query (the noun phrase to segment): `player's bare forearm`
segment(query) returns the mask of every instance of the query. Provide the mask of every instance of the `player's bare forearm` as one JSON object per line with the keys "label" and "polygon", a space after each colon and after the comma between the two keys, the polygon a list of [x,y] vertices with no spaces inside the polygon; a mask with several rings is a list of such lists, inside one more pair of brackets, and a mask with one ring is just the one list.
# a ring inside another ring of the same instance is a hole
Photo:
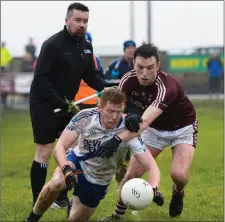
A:
{"label": "player's bare forearm", "polygon": [[160,171],[157,165],[157,167],[153,167],[152,165],[151,169],[148,170],[147,173],[148,171],[148,175],[149,183],[150,183],[152,187],[159,187],[160,183]]}
{"label": "player's bare forearm", "polygon": [[74,131],[71,131],[67,129],[65,129],[61,135],[55,147],[54,152],[54,157],[60,168],[61,168],[65,165],[68,164],[67,158],[66,157],[66,153],[69,148],[73,148],[72,146],[77,140],[79,136],[79,134]]}
{"label": "player's bare forearm", "polygon": [[160,109],[156,107],[150,105],[145,111],[142,116],[143,121],[143,125],[142,127],[146,129],[163,111],[163,110]]}
{"label": "player's bare forearm", "polygon": [[64,165],[68,165],[68,162],[66,156],[66,151],[67,149],[59,143],[58,142],[54,150],[54,157],[59,167],[62,169],[62,168]]}
{"label": "player's bare forearm", "polygon": [[135,155],[136,160],[137,160],[142,167],[145,168],[148,173],[149,183],[150,183],[152,187],[158,187],[160,183],[160,171],[155,160],[152,156],[150,152],[149,151],[145,151],[147,152],[141,154]]}
{"label": "player's bare forearm", "polygon": [[145,111],[142,116],[143,123],[140,123],[140,129],[138,133],[130,132],[129,130],[125,130],[117,135],[122,139],[120,140],[128,140],[140,135],[159,115],[163,112],[162,110],[158,108],[153,106],[149,106]]}

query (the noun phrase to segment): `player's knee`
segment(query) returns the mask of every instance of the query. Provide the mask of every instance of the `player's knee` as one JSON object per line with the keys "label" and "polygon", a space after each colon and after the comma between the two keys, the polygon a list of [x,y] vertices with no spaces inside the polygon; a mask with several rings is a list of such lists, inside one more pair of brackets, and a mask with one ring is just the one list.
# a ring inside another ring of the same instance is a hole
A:
{"label": "player's knee", "polygon": [[186,170],[178,169],[172,169],[170,173],[171,175],[172,180],[175,182],[179,183],[183,183],[183,184],[187,183],[188,176],[188,172]]}
{"label": "player's knee", "polygon": [[42,161],[44,163],[48,163],[51,155],[51,152],[45,152],[41,154],[40,153],[39,157]]}
{"label": "player's knee", "polygon": [[54,192],[59,192],[63,190],[64,188],[65,190],[65,181],[60,177],[56,177],[58,178],[54,178],[51,180],[50,187],[51,191]]}
{"label": "player's knee", "polygon": [[132,171],[128,170],[123,179],[123,182],[125,182],[129,180],[134,178],[138,178],[142,176],[140,173],[141,172],[130,170]]}
{"label": "player's knee", "polygon": [[122,181],[125,182],[133,178],[134,178],[134,174],[130,172],[128,172],[124,175],[124,179],[123,177]]}
{"label": "player's knee", "polygon": [[37,147],[36,151],[35,160],[42,163],[48,163],[51,155],[52,147],[53,149],[53,145],[52,143],[50,144],[38,144]]}

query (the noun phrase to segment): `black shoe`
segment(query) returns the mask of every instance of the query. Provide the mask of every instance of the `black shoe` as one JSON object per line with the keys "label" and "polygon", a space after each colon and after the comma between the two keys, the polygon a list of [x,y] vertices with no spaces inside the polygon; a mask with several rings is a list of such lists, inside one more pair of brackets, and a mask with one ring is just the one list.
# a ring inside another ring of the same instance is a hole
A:
{"label": "black shoe", "polygon": [[73,202],[73,198],[70,198],[69,201],[67,209],[67,215],[69,219],[70,212],[72,207]]}
{"label": "black shoe", "polygon": [[183,208],[183,204],[184,190],[183,192],[179,194],[174,191],[172,197],[169,207],[169,213],[170,217],[173,217],[180,216],[182,212]]}
{"label": "black shoe", "polygon": [[38,222],[39,220],[42,216],[43,215],[38,215],[34,213],[33,212],[32,210],[30,214],[24,221],[25,222]]}

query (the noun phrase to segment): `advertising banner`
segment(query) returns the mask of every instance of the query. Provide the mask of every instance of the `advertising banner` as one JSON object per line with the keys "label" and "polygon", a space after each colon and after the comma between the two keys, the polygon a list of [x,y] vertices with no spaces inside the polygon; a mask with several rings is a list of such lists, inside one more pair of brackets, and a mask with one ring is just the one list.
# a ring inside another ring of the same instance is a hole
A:
{"label": "advertising banner", "polygon": [[[200,55],[170,55],[172,56],[168,56],[168,71],[172,73],[173,72],[207,72],[207,62],[209,58],[208,56]],[[224,55],[221,55],[220,57],[223,62],[224,60]]]}

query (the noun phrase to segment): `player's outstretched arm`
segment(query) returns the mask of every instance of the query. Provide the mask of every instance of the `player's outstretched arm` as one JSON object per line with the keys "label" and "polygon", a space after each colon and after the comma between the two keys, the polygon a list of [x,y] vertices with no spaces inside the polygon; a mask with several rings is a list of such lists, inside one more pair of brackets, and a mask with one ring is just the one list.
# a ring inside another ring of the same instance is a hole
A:
{"label": "player's outstretched arm", "polygon": [[158,189],[160,184],[160,171],[155,160],[149,151],[147,151],[147,152],[139,154],[134,155],[134,156],[139,163],[144,168],[145,168],[148,173],[148,175],[149,183],[150,183],[152,187],[154,192],[154,196],[153,200],[158,206],[162,206],[164,203],[164,198],[162,194]]}
{"label": "player's outstretched arm", "polygon": [[66,151],[75,143],[79,136],[79,133],[77,133],[74,131],[69,130],[67,125],[67,128],[64,130],[59,139],[54,150],[54,156],[60,168],[61,168],[64,175],[66,185],[69,191],[70,190],[77,184],[75,183],[77,183],[75,175],[83,173],[83,171],[82,170],[78,170],[74,168],[72,168],[67,160],[66,155]]}
{"label": "player's outstretched arm", "polygon": [[135,158],[140,165],[148,172],[148,176],[149,182],[150,183],[152,187],[159,187],[160,183],[160,171],[155,160],[152,156],[150,152],[148,151],[146,151],[146,152],[134,155]]}

